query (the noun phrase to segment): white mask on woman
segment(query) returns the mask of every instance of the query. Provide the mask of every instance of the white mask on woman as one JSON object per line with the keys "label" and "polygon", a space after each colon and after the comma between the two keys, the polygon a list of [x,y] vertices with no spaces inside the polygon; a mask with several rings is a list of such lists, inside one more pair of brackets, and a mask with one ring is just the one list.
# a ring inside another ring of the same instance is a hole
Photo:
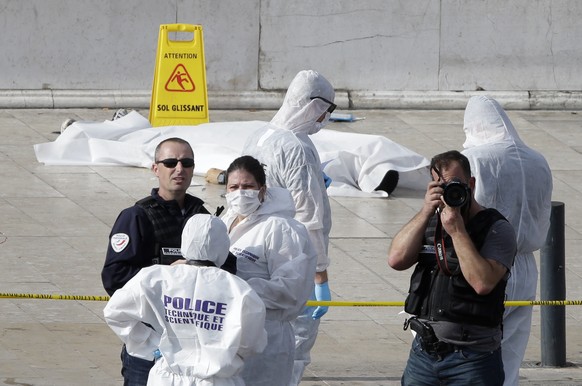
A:
{"label": "white mask on woman", "polygon": [[238,215],[246,217],[256,211],[261,204],[259,197],[259,190],[245,189],[240,189],[227,193],[225,196],[227,203],[228,207]]}

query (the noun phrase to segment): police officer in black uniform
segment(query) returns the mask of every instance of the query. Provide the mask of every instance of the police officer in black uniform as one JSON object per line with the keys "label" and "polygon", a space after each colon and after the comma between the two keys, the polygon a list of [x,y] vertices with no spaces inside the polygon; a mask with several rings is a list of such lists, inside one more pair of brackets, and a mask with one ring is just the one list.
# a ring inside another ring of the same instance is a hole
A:
{"label": "police officer in black uniform", "polygon": [[[179,138],[170,138],[163,141],[155,148],[155,160],[151,168],[159,181],[159,187],[152,189],[151,195],[138,201],[134,206],[124,209],[119,215],[112,229],[105,262],[102,272],[102,282],[107,293],[111,295],[133,277],[141,268],[157,264],[169,264],[182,258],[180,251],[182,229],[188,218],[199,213],[209,214],[202,200],[187,193],[193,176],[194,166],[194,156],[192,148],[188,142]],[[145,386],[149,372],[154,363],[154,352],[150,358],[138,358],[128,354],[124,345],[121,355],[124,385]],[[231,254],[222,268],[236,274],[236,258]]]}
{"label": "police officer in black uniform", "polygon": [[416,332],[402,380],[402,385],[435,384],[466,385],[503,385],[504,378],[501,350],[502,324],[506,283],[516,252],[516,237],[512,226],[497,210],[483,207],[474,200],[475,178],[471,176],[469,160],[458,151],[450,151],[433,157],[431,164],[432,181],[428,185],[422,209],[395,236],[390,247],[388,261],[392,268],[402,271],[416,265],[411,278],[409,293],[405,303],[405,311],[413,316],[405,322],[405,329],[409,327]]}

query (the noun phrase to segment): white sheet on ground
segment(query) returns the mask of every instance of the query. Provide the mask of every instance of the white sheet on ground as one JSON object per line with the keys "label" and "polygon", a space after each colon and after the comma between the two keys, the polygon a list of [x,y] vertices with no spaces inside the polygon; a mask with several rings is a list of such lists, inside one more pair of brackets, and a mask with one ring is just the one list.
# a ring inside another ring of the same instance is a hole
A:
{"label": "white sheet on ground", "polygon": [[[148,120],[137,112],[133,111],[116,121],[92,122],[74,122],[53,142],[34,145],[37,160],[46,165],[121,165],[150,168],[155,148],[161,140],[171,137],[179,137],[188,141],[193,147],[196,163],[195,174],[204,176],[210,168],[226,169],[232,161],[240,155],[247,136],[267,123],[262,121],[215,122],[191,126],[172,126],[152,128]],[[388,170],[397,170],[400,176],[398,188],[424,190],[430,178],[428,169],[429,161],[424,157],[382,136],[340,132],[325,129],[310,137],[318,150],[325,172],[333,181],[328,190],[329,196],[387,197],[386,191],[374,191]]]}

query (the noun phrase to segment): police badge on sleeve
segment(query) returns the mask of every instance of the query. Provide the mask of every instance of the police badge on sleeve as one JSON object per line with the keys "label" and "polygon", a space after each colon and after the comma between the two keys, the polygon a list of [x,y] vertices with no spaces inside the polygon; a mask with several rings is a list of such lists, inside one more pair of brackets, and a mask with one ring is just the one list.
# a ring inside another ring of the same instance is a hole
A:
{"label": "police badge on sleeve", "polygon": [[129,243],[129,237],[127,234],[123,233],[117,233],[112,236],[110,240],[110,243],[113,250],[118,253],[122,251],[126,248]]}

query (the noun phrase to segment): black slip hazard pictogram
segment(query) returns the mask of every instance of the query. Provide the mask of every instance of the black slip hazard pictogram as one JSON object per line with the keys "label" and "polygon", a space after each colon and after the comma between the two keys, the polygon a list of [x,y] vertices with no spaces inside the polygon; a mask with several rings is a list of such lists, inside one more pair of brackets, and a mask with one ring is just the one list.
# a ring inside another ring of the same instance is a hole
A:
{"label": "black slip hazard pictogram", "polygon": [[165,85],[165,89],[170,92],[191,92],[195,90],[195,86],[193,81],[183,64],[178,64],[173,71]]}

